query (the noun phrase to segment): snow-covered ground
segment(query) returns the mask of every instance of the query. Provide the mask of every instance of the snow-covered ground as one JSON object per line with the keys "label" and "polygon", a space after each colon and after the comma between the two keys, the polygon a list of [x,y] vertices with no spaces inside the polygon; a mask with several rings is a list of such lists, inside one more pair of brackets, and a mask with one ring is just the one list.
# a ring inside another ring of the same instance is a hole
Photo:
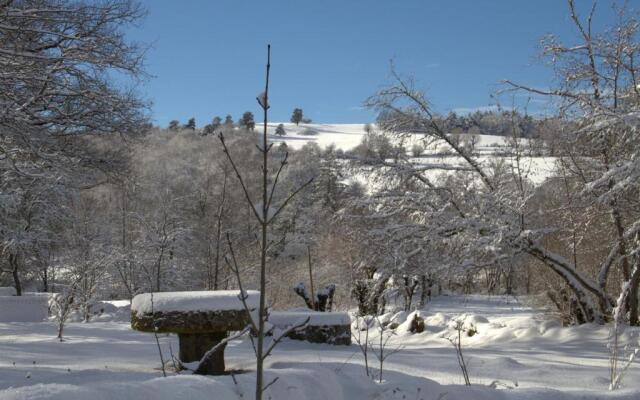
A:
{"label": "snow-covered ground", "polygon": [[[365,124],[301,124],[297,126],[292,123],[283,123],[286,133],[285,137],[274,135],[278,122],[267,125],[271,141],[277,144],[283,142],[293,149],[300,149],[306,144],[312,142],[317,143],[322,149],[334,144],[337,149],[346,151],[351,150],[360,144],[365,133]],[[443,142],[430,142],[421,157],[410,157],[410,162],[418,168],[429,170],[423,173],[431,179],[437,179],[439,175],[451,173],[452,169],[466,167],[464,159],[452,154],[448,154],[448,146]],[[511,146],[511,139],[503,136],[483,135],[476,135],[475,151],[479,164],[485,167],[500,160],[511,166],[516,165],[513,157],[506,155]],[[523,157],[519,162],[524,175],[535,184],[540,184],[553,173],[556,158],[552,157],[536,156],[538,157]],[[404,145],[409,151],[413,143],[423,144],[422,135],[415,135],[405,139]],[[362,183],[370,182],[370,177],[366,176],[352,177]],[[521,146],[525,149],[528,144],[527,139],[520,139]],[[459,134],[460,140],[467,140],[469,135]],[[316,134],[310,135],[304,133],[310,131]]]}
{"label": "snow-covered ground", "polygon": [[[401,350],[386,361],[383,384],[373,382],[365,374],[358,346],[332,346],[284,340],[268,360],[267,380],[279,378],[267,391],[266,398],[306,400],[317,399],[449,399],[640,399],[640,366],[633,366],[626,377],[624,390],[608,393],[608,373],[607,328],[593,325],[565,328],[546,315],[528,307],[515,298],[476,296],[444,296],[435,299],[422,313],[427,323],[426,331],[418,334],[407,333],[400,325],[390,347],[402,346]],[[234,376],[206,377],[170,373],[168,378],[161,377],[157,348],[153,335],[133,331],[127,322],[70,323],[66,330],[66,342],[56,341],[54,323],[0,323],[0,399],[216,399],[253,399],[252,348],[246,340],[229,344],[226,352],[227,368],[237,372]],[[475,326],[478,333],[471,337],[463,336],[463,345],[473,387],[464,387],[454,350],[446,338],[453,335],[452,321],[461,318]],[[169,354],[169,345],[177,353],[178,344],[175,336],[162,336],[161,341],[166,358]]]}
{"label": "snow-covered ground", "polygon": [[[283,123],[286,134],[285,136],[279,136],[275,135],[276,127],[281,123],[271,123],[267,125],[270,136],[270,140],[275,143],[285,142],[290,147],[294,149],[299,149],[309,142],[314,142],[323,148],[333,144],[337,148],[345,151],[353,149],[361,142],[362,138],[365,134],[364,128],[366,124],[304,124],[296,125],[292,123]],[[316,133],[311,135],[304,133]]]}

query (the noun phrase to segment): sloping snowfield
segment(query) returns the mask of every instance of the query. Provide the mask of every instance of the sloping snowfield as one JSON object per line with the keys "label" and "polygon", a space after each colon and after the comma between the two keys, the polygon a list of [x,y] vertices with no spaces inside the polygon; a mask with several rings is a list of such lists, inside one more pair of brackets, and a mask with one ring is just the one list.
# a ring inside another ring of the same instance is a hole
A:
{"label": "sloping snowfield", "polygon": [[269,139],[276,144],[284,142],[290,147],[297,150],[309,142],[314,142],[323,148],[333,144],[338,148],[345,151],[350,150],[357,146],[361,141],[366,132],[364,130],[365,124],[304,124],[296,125],[292,123],[283,123],[286,135],[282,136],[275,135],[275,131],[279,123],[270,123],[268,126]]}
{"label": "sloping snowfield", "polygon": [[[384,383],[377,383],[366,377],[361,354],[357,346],[331,346],[284,340],[269,359],[267,381],[279,378],[267,391],[266,398],[306,400],[325,399],[450,399],[640,399],[640,366],[633,366],[626,377],[623,391],[607,392],[608,374],[607,328],[593,325],[565,328],[543,314],[524,305],[516,298],[478,296],[462,297],[443,297],[435,298],[422,313],[427,325],[424,333],[410,334],[400,325],[390,347],[403,346],[385,362]],[[235,376],[203,377],[170,372],[167,378],[161,377],[157,348],[153,335],[132,331],[127,322],[70,323],[66,329],[67,341],[60,343],[55,338],[56,329],[52,323],[0,323],[0,399],[217,399],[253,399],[252,348],[247,340],[231,343],[227,349],[227,368],[236,371]],[[464,386],[453,348],[446,338],[454,334],[451,324],[455,319],[462,319],[478,331],[473,337],[463,336],[462,342],[473,387]],[[165,356],[169,357],[169,346],[177,353],[177,337],[163,335],[161,342]]]}
{"label": "sloping snowfield", "polygon": [[[287,134],[283,136],[274,135],[278,123],[268,124],[269,140],[276,144],[285,142],[289,148],[298,150],[308,143],[316,143],[322,148],[332,145],[344,151],[352,150],[360,144],[365,134],[365,124],[301,124],[297,126],[292,123],[282,123]],[[433,179],[444,173],[450,173],[453,168],[467,167],[458,156],[446,154],[449,147],[442,142],[431,142],[426,147],[423,155],[419,157],[411,157],[410,162],[417,168],[430,170],[424,172],[429,178]],[[509,138],[489,135],[476,135],[476,156],[479,164],[487,167],[489,163],[502,160],[508,165],[514,165],[515,160],[511,157],[504,154],[510,147]],[[524,175],[535,184],[539,184],[552,174],[556,159],[552,157],[524,157],[519,161]],[[410,151],[412,143],[423,144],[422,135],[414,135],[404,141],[405,148]],[[528,143],[527,139],[519,139],[524,148]],[[367,182],[368,177],[360,177],[361,184]],[[459,134],[463,139],[469,135]]]}

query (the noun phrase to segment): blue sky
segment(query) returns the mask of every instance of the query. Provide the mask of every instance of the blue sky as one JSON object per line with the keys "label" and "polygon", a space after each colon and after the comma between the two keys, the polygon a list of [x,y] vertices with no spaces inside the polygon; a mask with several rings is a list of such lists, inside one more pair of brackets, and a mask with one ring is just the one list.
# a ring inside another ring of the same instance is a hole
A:
{"label": "blue sky", "polygon": [[[550,87],[553,76],[537,57],[539,38],[548,33],[554,33],[572,43],[575,38],[566,3],[560,0],[456,0],[390,0],[386,1],[336,0],[290,0],[254,1],[232,0],[143,0],[149,14],[139,26],[129,32],[131,39],[152,44],[147,59],[147,70],[153,77],[142,85],[141,92],[153,102],[154,122],[165,127],[172,118],[183,122],[194,116],[200,127],[215,117],[230,114],[236,119],[247,109],[257,115],[259,110],[254,97],[263,89],[266,43],[272,44],[271,121],[288,121],[293,107],[301,107],[314,122],[331,123],[356,123],[374,121],[373,112],[362,108],[362,101],[388,80],[389,62],[392,58],[399,72],[413,75],[440,112],[472,110],[496,104],[490,95],[500,88],[499,82],[506,78],[537,87]],[[596,27],[610,23],[614,17],[610,1],[600,1],[596,16]],[[540,99],[533,99],[529,107],[534,113],[543,111]],[[577,0],[579,8],[586,15],[592,1]],[[501,98],[501,104],[510,105],[514,99]]]}

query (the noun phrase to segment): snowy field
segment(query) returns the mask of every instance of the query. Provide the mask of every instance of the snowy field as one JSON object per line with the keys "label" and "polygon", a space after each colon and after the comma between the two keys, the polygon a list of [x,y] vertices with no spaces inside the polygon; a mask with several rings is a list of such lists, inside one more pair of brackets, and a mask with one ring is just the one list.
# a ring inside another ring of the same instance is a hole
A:
{"label": "snowy field", "polygon": [[[279,378],[268,390],[266,398],[306,400],[377,399],[493,399],[640,399],[640,366],[633,366],[626,377],[623,391],[607,392],[608,376],[607,328],[590,325],[564,328],[547,315],[528,307],[516,298],[476,296],[462,297],[443,296],[435,299],[422,313],[426,322],[425,333],[409,334],[403,325],[399,325],[389,347],[403,347],[386,361],[383,383],[377,383],[366,377],[358,345],[332,346],[284,340],[268,360],[267,381]],[[236,371],[235,376],[204,377],[170,372],[168,378],[162,378],[154,335],[133,331],[120,313],[119,322],[70,323],[66,330],[67,341],[61,343],[56,340],[54,323],[1,323],[0,329],[0,399],[222,399],[252,399],[254,379],[251,345],[247,340],[230,343],[226,351],[227,369]],[[452,345],[446,339],[454,334],[451,323],[462,318],[468,325],[473,324],[478,333],[471,337],[463,336],[462,342],[473,386],[465,388]],[[161,336],[161,343],[166,357],[178,348],[177,336]]]}
{"label": "snowy field", "polygon": [[[281,123],[268,123],[268,130],[271,142],[278,143],[284,142],[290,147],[294,149],[299,149],[309,142],[314,142],[323,148],[333,144],[338,148],[346,151],[354,148],[361,142],[362,138],[365,134],[364,128],[366,124],[304,124],[296,125],[292,123],[283,123],[286,132],[286,136],[279,136],[275,135],[276,127]],[[310,135],[304,133],[311,133],[311,131],[316,134]]]}
{"label": "snowy field", "polygon": [[[277,144],[283,142],[293,149],[299,149],[308,143],[316,143],[322,148],[332,145],[344,151],[352,150],[360,144],[365,134],[365,124],[301,124],[297,126],[292,123],[283,123],[286,132],[286,136],[278,136],[274,134],[278,123],[268,124],[269,140]],[[417,168],[430,169],[423,174],[431,179],[436,179],[442,174],[450,173],[453,169],[467,167],[464,160],[454,154],[448,154],[448,146],[443,142],[429,142],[421,157],[410,157],[409,161]],[[510,139],[502,136],[486,135],[476,135],[475,153],[478,163],[486,167],[491,163],[502,160],[508,165],[515,165],[515,160],[506,154],[511,147]],[[523,174],[536,185],[541,183],[554,172],[556,157],[523,157],[520,161]],[[416,135],[405,140],[404,144],[408,151],[414,143],[423,144],[422,136]],[[353,177],[365,185],[369,180],[369,176]],[[521,144],[525,149],[528,144],[528,139],[520,139]],[[458,134],[464,140],[468,134]],[[309,131],[314,131],[313,135],[304,134]]]}

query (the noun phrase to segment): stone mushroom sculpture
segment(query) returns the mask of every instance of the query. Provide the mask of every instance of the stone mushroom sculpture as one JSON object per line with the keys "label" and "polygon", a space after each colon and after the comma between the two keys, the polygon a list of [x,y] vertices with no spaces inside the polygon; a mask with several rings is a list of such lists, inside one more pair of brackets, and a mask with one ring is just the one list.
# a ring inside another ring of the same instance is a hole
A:
{"label": "stone mushroom sculpture", "polygon": [[[241,330],[249,324],[250,318],[240,298],[240,290],[228,290],[226,291],[199,291],[146,293],[135,296],[131,306],[131,324],[133,329],[145,332],[170,333],[178,333],[179,341],[179,359],[184,363],[200,361],[206,352],[226,338],[229,332]],[[217,375],[225,373],[224,352],[223,346],[205,366],[200,365],[199,372],[209,375]],[[246,291],[245,301],[250,310],[258,309],[259,297],[259,291]]]}

